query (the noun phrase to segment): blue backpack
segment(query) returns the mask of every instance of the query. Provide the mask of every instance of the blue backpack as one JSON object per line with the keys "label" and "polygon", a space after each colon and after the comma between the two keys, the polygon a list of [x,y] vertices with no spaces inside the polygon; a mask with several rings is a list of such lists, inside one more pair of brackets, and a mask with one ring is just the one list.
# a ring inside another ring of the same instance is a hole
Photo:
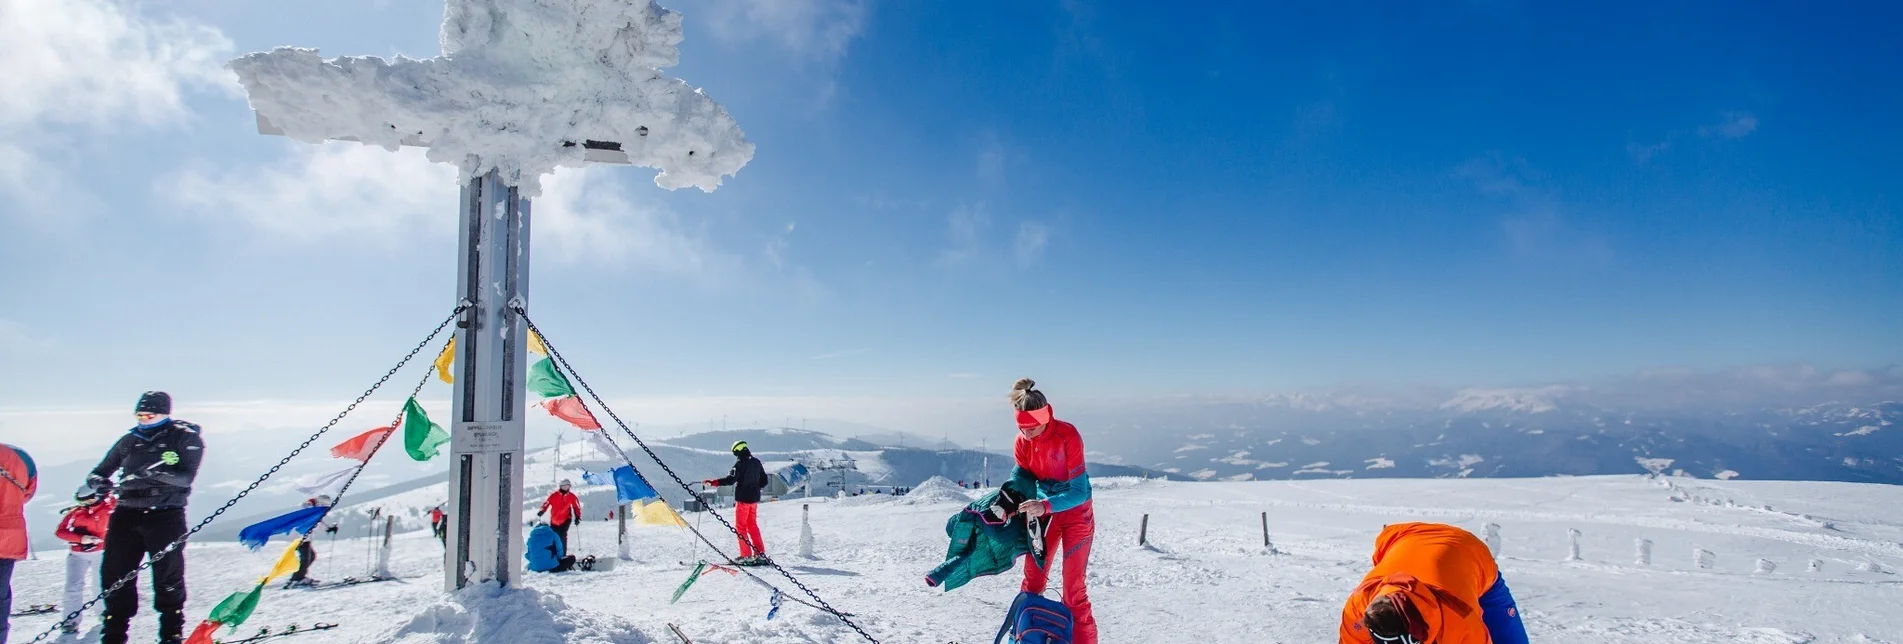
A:
{"label": "blue backpack", "polygon": [[1064,604],[1034,593],[1020,592],[1014,601],[993,643],[1004,641],[1010,644],[1072,644],[1073,614]]}

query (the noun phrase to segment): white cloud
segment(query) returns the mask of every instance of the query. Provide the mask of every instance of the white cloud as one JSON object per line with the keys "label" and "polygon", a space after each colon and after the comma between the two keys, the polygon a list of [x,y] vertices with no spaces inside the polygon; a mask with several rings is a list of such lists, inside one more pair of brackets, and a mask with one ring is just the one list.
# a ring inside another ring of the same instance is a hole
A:
{"label": "white cloud", "polygon": [[764,40],[800,57],[826,64],[833,64],[844,57],[852,40],[863,33],[869,9],[869,0],[709,0],[699,5],[706,9],[705,17],[715,36],[728,41]]}
{"label": "white cloud", "polygon": [[[288,143],[288,156],[267,166],[229,169],[215,175],[192,169],[166,179],[164,191],[198,217],[234,222],[273,238],[307,242],[345,238],[395,249],[407,235],[454,235],[457,223],[458,172],[453,166],[428,162],[420,148],[404,148],[396,152],[344,141],[315,145]],[[532,242],[536,256],[552,261],[634,266],[669,274],[697,274],[724,267],[733,259],[714,251],[702,240],[683,231],[677,217],[669,211],[634,201],[613,174],[618,168],[559,169],[543,180],[543,195],[531,202]]]}
{"label": "white cloud", "polygon": [[343,141],[316,145],[287,143],[289,155],[274,164],[231,169],[215,176],[191,169],[165,180],[170,196],[196,213],[213,220],[230,220],[274,237],[306,241],[348,237],[373,243],[397,244],[402,235],[425,233],[454,234],[456,220],[457,170],[449,165],[428,163],[421,149],[406,148],[394,153],[378,148]]}
{"label": "white cloud", "polygon": [[1628,143],[1627,148],[1628,154],[1632,156],[1634,160],[1641,164],[1647,163],[1654,157],[1670,150],[1671,146],[1670,139],[1651,144]]}
{"label": "white cloud", "polygon": [[186,112],[182,99],[188,86],[235,89],[235,81],[221,65],[230,55],[233,45],[217,28],[178,18],[160,22],[139,15],[126,4],[105,0],[30,0],[7,2],[0,23],[0,70],[0,129],[50,123],[78,123],[110,127],[124,120],[152,126],[180,119]]}
{"label": "white cloud", "polygon": [[1750,112],[1734,111],[1728,111],[1721,114],[1721,120],[1714,124],[1704,126],[1699,129],[1699,135],[1708,137],[1715,136],[1733,139],[1742,138],[1752,133],[1758,128],[1759,122],[1758,118]]}
{"label": "white cloud", "polygon": [[948,217],[950,245],[940,254],[940,264],[954,265],[974,261],[984,254],[982,237],[990,229],[990,219],[982,202],[974,205],[961,205],[952,211]]}
{"label": "white cloud", "polygon": [[1021,222],[1016,239],[1014,251],[1017,261],[1021,264],[1030,264],[1040,257],[1048,242],[1049,232],[1049,226],[1041,222],[1031,221]]}

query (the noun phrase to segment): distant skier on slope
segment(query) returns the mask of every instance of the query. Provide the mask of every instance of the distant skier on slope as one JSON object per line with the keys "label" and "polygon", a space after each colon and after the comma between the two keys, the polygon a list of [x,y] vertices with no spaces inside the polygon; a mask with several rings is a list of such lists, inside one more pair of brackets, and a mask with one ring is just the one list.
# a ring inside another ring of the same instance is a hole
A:
{"label": "distant skier on slope", "polygon": [[1014,443],[1015,466],[1011,476],[1021,489],[1035,489],[1037,498],[1024,500],[1019,509],[1029,520],[1051,515],[1041,550],[1046,554],[1043,567],[1029,554],[1025,559],[1025,577],[1020,590],[1040,595],[1046,587],[1051,560],[1063,561],[1063,603],[1073,612],[1075,644],[1097,644],[1097,627],[1086,587],[1086,573],[1094,530],[1094,511],[1082,440],[1075,425],[1054,418],[1051,406],[1032,380],[1024,377],[1015,382],[1009,397],[1016,412],[1016,421],[1020,432]]}
{"label": "distant skier on slope", "polygon": [[[66,586],[59,612],[63,616],[76,612],[87,598],[86,591],[89,581],[96,579],[108,530],[108,522],[118,502],[109,495],[103,494],[89,485],[83,485],[76,491],[74,499],[78,505],[67,511],[55,529],[55,536],[71,545],[66,565]],[[83,622],[83,615],[78,615],[60,625],[62,633],[77,634]]]}
{"label": "distant skier on slope", "polygon": [[1376,539],[1372,569],[1350,596],[1342,612],[1339,641],[1343,644],[1527,644],[1528,637],[1513,598],[1488,548],[1478,537],[1457,527],[1432,523],[1406,523],[1387,526]]}
{"label": "distant skier on slope", "polygon": [[571,490],[573,485],[569,479],[562,479],[559,484],[559,488],[550,494],[537,513],[537,518],[553,513],[548,518],[552,528],[560,538],[564,549],[568,549],[569,543],[568,534],[571,528],[582,517],[582,509],[578,498]]}
{"label": "distant skier on slope", "polygon": [[[316,551],[312,542],[318,529],[322,527],[326,533],[335,534],[338,530],[337,526],[320,520],[311,530],[312,534],[304,535],[297,548],[298,567],[287,582],[284,588],[307,587],[316,587],[321,582],[308,576],[309,569],[317,557]],[[305,501],[304,507],[307,508],[332,505],[332,500],[327,494]]]}
{"label": "distant skier on slope", "polygon": [[441,504],[432,509],[429,515],[430,517],[432,533],[446,546],[447,525],[446,514],[443,512]]}
{"label": "distant skier on slope", "polygon": [[761,499],[761,491],[768,486],[769,480],[761,461],[752,455],[746,441],[737,441],[730,448],[737,461],[729,475],[719,479],[709,479],[702,482],[710,486],[734,485],[735,509],[740,557],[733,562],[742,565],[761,565],[769,562],[757,520],[757,505]]}

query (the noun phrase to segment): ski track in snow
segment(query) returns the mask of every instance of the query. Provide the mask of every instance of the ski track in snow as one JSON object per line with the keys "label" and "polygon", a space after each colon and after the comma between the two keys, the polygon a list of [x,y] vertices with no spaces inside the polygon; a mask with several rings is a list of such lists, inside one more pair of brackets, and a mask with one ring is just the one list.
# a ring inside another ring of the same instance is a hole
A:
{"label": "ski track in snow", "polygon": [[[1779,510],[1671,501],[1676,489],[1640,476],[1511,480],[1390,480],[1205,483],[1104,479],[1096,488],[1097,533],[1089,579],[1104,642],[1291,643],[1334,642],[1341,601],[1365,571],[1373,537],[1385,522],[1443,520],[1477,531],[1484,522],[1502,525],[1501,569],[1516,591],[1534,641],[1653,644],[1903,642],[1903,628],[1889,616],[1903,601],[1903,576],[1857,570],[1862,561],[1903,569],[1903,489],[1878,485],[1699,481],[1699,493],[1744,499]],[[765,620],[770,592],[745,577],[709,571],[674,605],[667,600],[689,571],[678,563],[709,557],[679,529],[630,526],[632,560],[611,571],[528,576],[527,585],[544,595],[511,603],[488,600],[489,620],[462,616],[441,590],[439,545],[422,531],[397,536],[393,567],[402,580],[327,590],[268,591],[251,621],[226,640],[251,634],[259,627],[336,621],[340,628],[273,640],[273,644],[501,641],[676,642],[665,624],[677,624],[696,642],[828,643],[860,641],[849,628],[811,608],[787,601],[775,620]],[[850,504],[822,498],[762,504],[760,516],[769,546],[795,575],[886,643],[988,642],[1020,580],[1018,571],[981,579],[948,594],[925,586],[921,577],[945,554],[944,520],[960,503],[857,496]],[[192,622],[264,570],[284,545],[276,541],[256,554],[231,543],[198,543],[189,549]],[[16,605],[55,602],[63,579],[63,553],[42,553],[42,559],[22,562],[15,575]],[[321,541],[313,575],[328,580],[364,573],[368,556],[360,540]],[[572,532],[577,552],[613,557],[613,522],[590,521]],[[796,557],[802,503],[811,506],[816,560]],[[50,615],[14,618],[15,641],[23,641],[53,623]],[[1581,530],[1584,562],[1565,563],[1567,528]],[[1634,538],[1653,540],[1652,566],[1635,564]],[[716,521],[688,513],[718,543],[732,547]],[[1262,547],[1259,513],[1266,510],[1278,555]],[[135,621],[135,641],[155,637],[149,609]],[[805,597],[770,568],[753,571],[795,597]],[[1694,547],[1717,554],[1713,570],[1693,568]],[[384,502],[434,504],[430,494],[419,490]],[[1148,513],[1150,546],[1136,545],[1137,523]],[[1753,574],[1756,558],[1776,560],[1779,573]],[[1851,517],[1801,523],[1792,516]],[[1821,573],[1805,570],[1810,558],[1826,562]],[[540,625],[513,630],[495,621]]]}

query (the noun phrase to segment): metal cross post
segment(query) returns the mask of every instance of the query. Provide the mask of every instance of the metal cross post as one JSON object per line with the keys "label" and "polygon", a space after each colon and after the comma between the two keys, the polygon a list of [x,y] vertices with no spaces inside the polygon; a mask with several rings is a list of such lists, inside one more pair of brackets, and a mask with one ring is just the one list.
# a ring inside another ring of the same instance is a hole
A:
{"label": "metal cross post", "polygon": [[753,148],[728,113],[704,93],[658,71],[677,64],[681,16],[650,2],[620,3],[580,0],[445,0],[441,56],[427,59],[321,58],[314,49],[282,48],[245,55],[228,64],[248,93],[261,134],[282,134],[303,142],[354,141],[395,149],[402,145],[429,148],[432,161],[458,164],[462,171],[456,299],[467,305],[456,332],[450,428],[445,589],[456,590],[473,583],[518,584],[524,561],[524,431],[528,374],[526,321],[516,311],[528,309],[531,211],[529,198],[555,167],[602,163],[658,168],[657,185],[670,189],[692,186],[710,192],[752,158]]}
{"label": "metal cross post", "polygon": [[526,305],[528,285],[530,202],[512,184],[493,171],[468,181],[461,190],[458,295],[470,305],[457,331],[451,442],[450,509],[448,513],[451,541],[445,551],[445,589],[456,590],[473,581],[497,581],[506,586],[519,579],[523,560],[523,468],[527,330],[512,305]]}

